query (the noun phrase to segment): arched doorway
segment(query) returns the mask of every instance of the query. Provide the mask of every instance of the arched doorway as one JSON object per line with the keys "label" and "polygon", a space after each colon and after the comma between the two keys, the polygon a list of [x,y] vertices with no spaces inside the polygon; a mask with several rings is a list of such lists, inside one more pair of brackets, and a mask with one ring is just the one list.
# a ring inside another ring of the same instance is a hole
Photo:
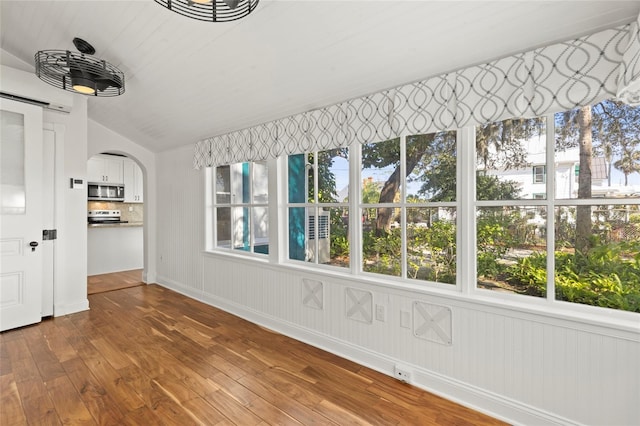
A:
{"label": "arched doorway", "polygon": [[104,152],[90,158],[87,162],[87,185],[88,189],[87,206],[88,229],[87,234],[87,293],[91,294],[135,286],[144,284],[142,278],[144,266],[145,241],[144,236],[144,172],[135,158],[119,153]]}

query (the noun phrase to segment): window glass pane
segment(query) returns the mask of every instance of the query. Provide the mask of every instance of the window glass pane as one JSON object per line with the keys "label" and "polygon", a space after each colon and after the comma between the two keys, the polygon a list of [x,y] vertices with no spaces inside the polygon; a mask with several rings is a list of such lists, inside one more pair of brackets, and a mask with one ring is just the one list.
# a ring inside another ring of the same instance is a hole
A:
{"label": "window glass pane", "polygon": [[407,202],[435,201],[456,201],[456,131],[419,135],[414,135],[406,137],[406,158],[407,190],[406,198]]}
{"label": "window glass pane", "polygon": [[304,154],[297,154],[295,155],[289,155],[288,158],[287,170],[288,174],[288,203],[305,203],[307,191],[306,185],[307,179],[306,155]]}
{"label": "window glass pane", "polygon": [[561,113],[555,114],[555,155],[556,171],[555,195],[557,199],[594,198],[640,198],[640,107],[633,107],[617,101],[606,100],[596,104]]}
{"label": "window glass pane", "polygon": [[232,221],[233,231],[232,235],[233,239],[232,244],[232,248],[240,250],[249,251],[249,207],[235,207],[231,209],[232,215]]}
{"label": "window glass pane", "polygon": [[231,238],[231,209],[227,207],[220,207],[216,209],[216,220],[217,238],[217,242],[216,246],[222,248],[230,248],[231,246],[230,242]]}
{"label": "window glass pane", "polygon": [[[348,208],[331,208],[326,210],[328,214],[329,224],[330,252],[330,258],[328,263],[335,266],[348,267],[350,263],[349,228],[348,230],[349,221]],[[319,238],[324,237],[320,231]],[[324,219],[319,221],[320,226]]]}
{"label": "window glass pane", "polygon": [[230,203],[231,196],[230,166],[216,167],[216,203],[221,204],[226,204]]}
{"label": "window glass pane", "polygon": [[[363,239],[362,241],[363,271],[395,276],[401,276],[402,272],[401,241],[401,221],[399,208],[373,208],[365,210],[365,220],[363,223]],[[376,225],[376,221],[386,217],[390,218],[390,229],[387,231],[377,231]]]}
{"label": "window glass pane", "polygon": [[484,200],[534,199],[534,193],[536,198],[546,198],[545,178],[546,162],[546,120],[541,117],[531,119],[511,119],[499,122],[487,123],[476,128],[476,158],[477,162],[476,181],[476,199]]}
{"label": "window glass pane", "polygon": [[238,163],[230,165],[230,174],[231,202],[233,204],[239,204],[250,203],[250,198],[249,194],[250,186],[250,167],[249,163]]}
{"label": "window glass pane", "polygon": [[[288,220],[289,230],[289,259],[304,261],[306,260],[306,249],[307,239],[305,229],[306,231],[306,224],[307,208],[301,207],[289,208]],[[311,213],[314,210],[309,209]]]}
{"label": "window glass pane", "polygon": [[530,295],[540,297],[546,297],[546,208],[542,206],[512,206],[510,207],[487,207],[479,208],[476,215],[477,229],[477,265],[478,287],[498,291]]}
{"label": "window glass pane", "polygon": [[262,204],[266,204],[268,201],[268,172],[266,162],[257,162],[253,164],[253,203]]}
{"label": "window glass pane", "polygon": [[555,212],[556,224],[555,278],[556,298],[564,301],[630,311],[640,312],[640,233],[640,205],[599,205],[597,206],[567,206],[557,207]]}
{"label": "window glass pane", "polygon": [[407,276],[412,279],[433,281],[437,282],[455,284],[456,280],[456,216],[454,208],[407,208]]}
{"label": "window glass pane", "polygon": [[362,147],[362,169],[361,176],[363,184],[362,189],[361,199],[364,204],[381,203],[391,203],[398,202],[398,198],[400,193],[400,139],[394,139],[383,142],[364,144]]}
{"label": "window glass pane", "polygon": [[0,125],[1,129],[0,140],[0,182],[1,204],[0,212],[3,214],[25,214],[26,210],[25,183],[25,155],[24,132],[24,115],[8,111],[0,110]]}
{"label": "window glass pane", "polygon": [[268,208],[264,207],[255,207],[252,209],[253,215],[253,227],[254,247],[253,251],[257,253],[268,254],[269,252],[268,216]]}
{"label": "window glass pane", "polygon": [[314,203],[316,194],[315,181],[315,154],[310,152],[307,156],[307,162],[305,167],[307,180],[306,182],[307,202],[310,203]]}
{"label": "window glass pane", "polygon": [[318,152],[317,166],[318,172],[318,202],[323,203],[345,202],[348,198],[349,169],[348,154],[348,150],[345,148],[341,149],[336,149]]}
{"label": "window glass pane", "polygon": [[325,264],[330,262],[330,212],[322,209],[315,215],[316,209],[309,209],[310,214],[307,217],[307,234],[308,238],[307,245],[307,260],[310,262],[316,262]]}

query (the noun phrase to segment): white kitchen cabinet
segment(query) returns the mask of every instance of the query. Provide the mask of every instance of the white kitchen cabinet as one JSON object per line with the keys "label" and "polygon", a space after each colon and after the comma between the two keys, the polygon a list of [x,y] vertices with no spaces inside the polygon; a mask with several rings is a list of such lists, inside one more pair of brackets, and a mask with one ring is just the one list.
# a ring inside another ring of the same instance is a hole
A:
{"label": "white kitchen cabinet", "polygon": [[124,202],[135,203],[141,203],[144,201],[143,192],[143,177],[142,170],[135,161],[128,159],[124,159],[124,174],[125,196]]}
{"label": "white kitchen cabinet", "polygon": [[87,181],[89,182],[122,184],[124,181],[123,171],[124,165],[124,158],[119,156],[109,155],[96,155],[88,160],[87,167]]}
{"label": "white kitchen cabinet", "polygon": [[143,257],[144,249],[143,226],[122,226],[116,225],[107,227],[89,227],[87,233],[87,274],[89,276],[122,271],[140,269],[144,268],[144,261]]}

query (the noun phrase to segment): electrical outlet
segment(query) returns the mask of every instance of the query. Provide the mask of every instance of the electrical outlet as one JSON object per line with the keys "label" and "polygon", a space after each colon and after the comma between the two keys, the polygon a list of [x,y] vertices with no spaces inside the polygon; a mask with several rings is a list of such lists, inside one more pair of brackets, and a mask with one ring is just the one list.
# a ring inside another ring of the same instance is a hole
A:
{"label": "electrical outlet", "polygon": [[377,321],[385,322],[385,309],[384,305],[376,304],[375,307],[375,317]]}
{"label": "electrical outlet", "polygon": [[395,365],[394,368],[394,377],[399,380],[406,383],[410,383],[411,377],[410,371],[407,367],[399,365]]}

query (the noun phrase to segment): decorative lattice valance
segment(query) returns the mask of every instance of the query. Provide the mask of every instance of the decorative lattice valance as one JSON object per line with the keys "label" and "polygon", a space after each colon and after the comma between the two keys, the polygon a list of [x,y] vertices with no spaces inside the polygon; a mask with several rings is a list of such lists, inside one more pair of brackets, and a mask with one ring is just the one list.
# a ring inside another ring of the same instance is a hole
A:
{"label": "decorative lattice valance", "polygon": [[634,105],[640,104],[640,15],[635,22],[597,33],[427,79],[311,111],[306,112],[200,141],[195,145],[194,168],[198,168],[248,161],[258,161],[285,155],[347,146],[353,141],[364,143],[380,141],[406,134],[422,134],[452,129],[515,117],[534,117],[567,110],[615,97]]}

